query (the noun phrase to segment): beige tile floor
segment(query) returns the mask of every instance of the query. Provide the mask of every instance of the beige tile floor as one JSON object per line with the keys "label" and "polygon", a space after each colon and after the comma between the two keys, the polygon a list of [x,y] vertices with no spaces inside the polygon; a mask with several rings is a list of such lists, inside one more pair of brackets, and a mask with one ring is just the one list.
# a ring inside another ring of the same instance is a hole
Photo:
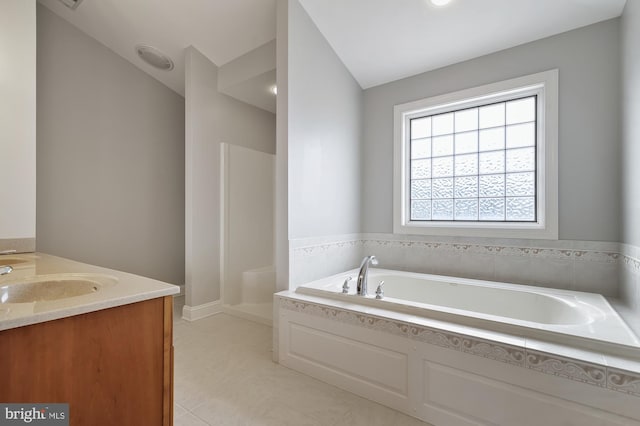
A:
{"label": "beige tile floor", "polygon": [[[399,426],[406,425],[425,426],[426,423],[276,364],[272,360],[272,327],[223,314],[216,315],[193,322],[188,322],[180,319],[181,306],[177,306],[174,324],[175,368],[175,426],[208,425],[238,425],[283,426],[328,425]],[[185,303],[178,298],[176,304]]]}

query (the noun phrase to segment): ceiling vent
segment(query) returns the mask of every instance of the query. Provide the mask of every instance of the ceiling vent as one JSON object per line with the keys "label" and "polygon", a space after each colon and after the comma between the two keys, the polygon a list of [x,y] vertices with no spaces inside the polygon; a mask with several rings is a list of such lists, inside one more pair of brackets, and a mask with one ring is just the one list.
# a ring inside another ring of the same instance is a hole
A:
{"label": "ceiling vent", "polygon": [[168,71],[172,70],[174,68],[174,64],[172,60],[165,54],[159,50],[151,46],[145,45],[140,44],[135,47],[136,52],[139,57],[147,63],[152,66],[158,69]]}
{"label": "ceiling vent", "polygon": [[69,9],[74,10],[78,7],[83,0],[58,0],[62,3],[69,8]]}

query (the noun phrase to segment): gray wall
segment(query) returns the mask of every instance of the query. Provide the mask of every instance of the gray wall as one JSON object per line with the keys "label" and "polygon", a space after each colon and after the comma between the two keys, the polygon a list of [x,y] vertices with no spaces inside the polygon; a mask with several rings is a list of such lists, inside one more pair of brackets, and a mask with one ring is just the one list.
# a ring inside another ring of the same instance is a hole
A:
{"label": "gray wall", "polygon": [[622,151],[622,242],[640,246],[640,2],[636,0],[628,0],[622,18],[621,32],[622,74]]}
{"label": "gray wall", "polygon": [[39,5],[37,22],[37,250],[44,252],[146,276],[181,285],[184,279],[184,99],[107,48]]}
{"label": "gray wall", "polygon": [[289,4],[288,114],[289,214],[289,238],[315,237],[360,232],[360,157],[362,130],[362,90],[297,0],[291,0]]}
{"label": "gray wall", "polygon": [[556,68],[560,71],[559,93],[559,238],[564,239],[618,241],[619,237],[618,217],[620,200],[618,171],[619,159],[619,19],[614,19],[429,72],[364,90],[364,123],[362,226],[364,232],[392,232],[393,105]]}

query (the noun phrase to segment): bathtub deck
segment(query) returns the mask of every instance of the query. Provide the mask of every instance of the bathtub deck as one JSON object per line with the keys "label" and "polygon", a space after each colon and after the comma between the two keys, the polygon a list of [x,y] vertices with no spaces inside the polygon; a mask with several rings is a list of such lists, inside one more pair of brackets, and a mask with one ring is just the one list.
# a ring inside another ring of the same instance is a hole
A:
{"label": "bathtub deck", "polygon": [[614,425],[619,426],[640,425],[640,361],[637,357],[623,357],[546,341],[382,309],[374,306],[287,291],[276,294],[277,315],[274,323],[277,352],[274,359],[286,366],[406,413],[438,425],[469,425],[485,424],[509,426],[516,424],[535,426],[546,424]]}

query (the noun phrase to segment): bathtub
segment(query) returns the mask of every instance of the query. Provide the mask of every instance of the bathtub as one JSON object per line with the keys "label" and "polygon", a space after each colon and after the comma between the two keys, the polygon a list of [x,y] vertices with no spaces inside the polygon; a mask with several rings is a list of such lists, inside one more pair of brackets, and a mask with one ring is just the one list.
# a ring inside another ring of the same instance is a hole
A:
{"label": "bathtub", "polygon": [[[369,296],[355,295],[357,269],[301,285],[296,290],[277,293],[274,299],[274,359],[283,365],[436,425],[538,425],[542,424],[593,425],[640,425],[640,341],[603,296],[597,294],[381,269],[370,269],[368,277]],[[384,280],[384,297],[379,300],[375,298],[376,287]],[[342,293],[343,285],[350,277],[348,293]]]}
{"label": "bathtub", "polygon": [[[365,297],[356,295],[356,280],[359,271],[355,269],[297,287],[297,293],[325,297],[417,316],[425,317],[497,331],[564,343],[571,342],[574,346],[622,355],[639,356],[640,341],[603,296],[598,294],[536,287],[521,285],[381,269],[370,269],[368,277],[369,295]],[[374,297],[375,289],[383,281],[384,297],[379,300]],[[350,278],[350,288],[347,294],[342,293],[343,283]]]}

